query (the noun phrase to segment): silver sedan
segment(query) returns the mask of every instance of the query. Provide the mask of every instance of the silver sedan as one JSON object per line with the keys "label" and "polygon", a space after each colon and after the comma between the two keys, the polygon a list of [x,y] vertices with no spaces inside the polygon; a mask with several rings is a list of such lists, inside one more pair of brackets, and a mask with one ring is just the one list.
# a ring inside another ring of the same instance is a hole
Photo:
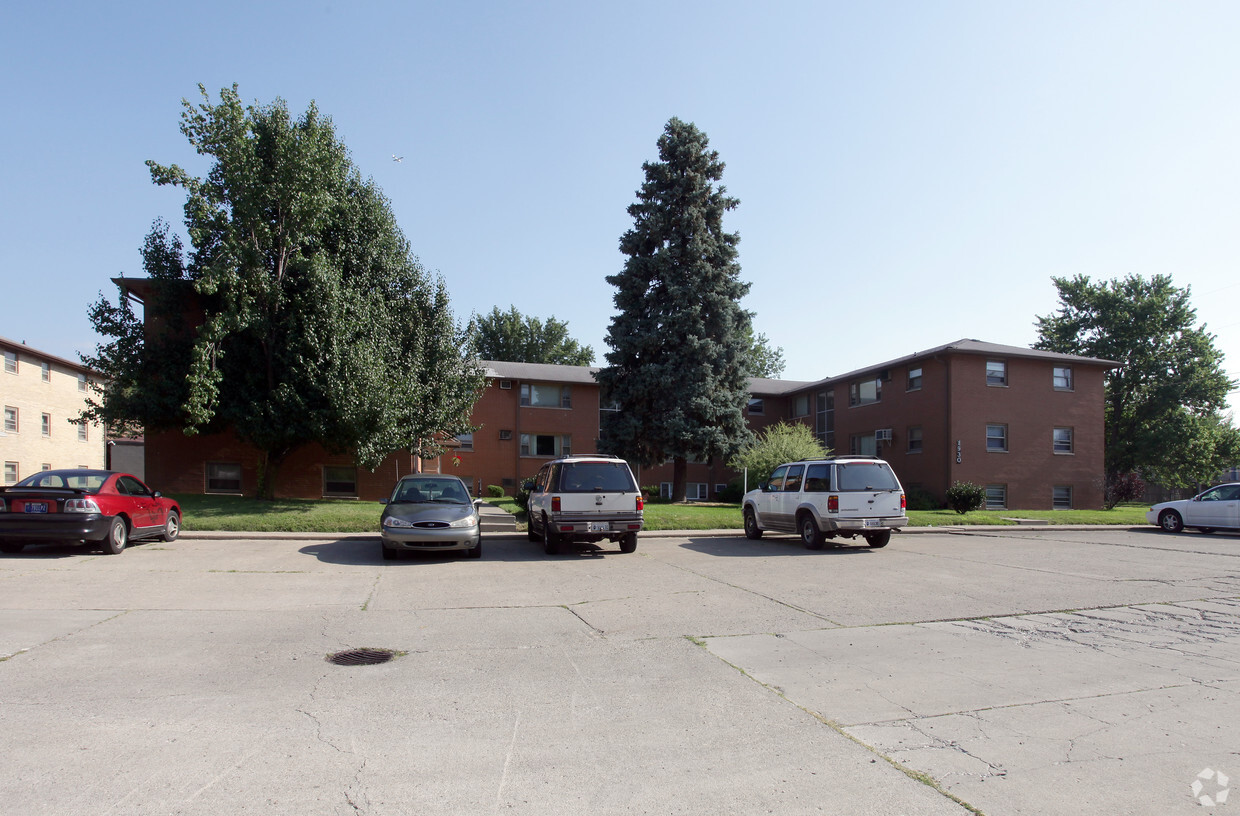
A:
{"label": "silver sedan", "polygon": [[393,560],[403,551],[435,552],[464,551],[468,557],[479,558],[482,551],[480,519],[476,501],[472,501],[462,480],[454,476],[435,474],[413,474],[399,479],[390,497],[381,501],[385,506],[381,519],[381,531],[383,558]]}

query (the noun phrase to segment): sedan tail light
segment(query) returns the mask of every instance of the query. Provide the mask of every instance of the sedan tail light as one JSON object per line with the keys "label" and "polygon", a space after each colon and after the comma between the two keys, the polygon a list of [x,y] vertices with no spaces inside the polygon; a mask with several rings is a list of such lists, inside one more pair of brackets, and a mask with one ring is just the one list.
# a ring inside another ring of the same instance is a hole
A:
{"label": "sedan tail light", "polygon": [[101,511],[97,503],[92,499],[66,499],[64,507],[64,512],[92,513],[100,513]]}

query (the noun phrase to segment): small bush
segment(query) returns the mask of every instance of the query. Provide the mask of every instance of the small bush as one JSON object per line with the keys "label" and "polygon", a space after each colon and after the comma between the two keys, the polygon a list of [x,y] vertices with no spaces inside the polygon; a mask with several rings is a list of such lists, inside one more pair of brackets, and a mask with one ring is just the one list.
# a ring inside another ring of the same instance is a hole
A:
{"label": "small bush", "polygon": [[914,511],[925,511],[938,510],[943,508],[943,504],[938,498],[923,487],[916,486],[906,490],[906,495],[907,509]]}
{"label": "small bush", "polygon": [[968,482],[957,481],[946,491],[946,499],[948,507],[960,515],[983,508],[985,501],[985,490],[982,486]]}
{"label": "small bush", "polygon": [[650,502],[658,500],[661,496],[660,485],[648,485],[639,487],[645,501]]}
{"label": "small bush", "polygon": [[742,482],[738,479],[734,479],[729,482],[724,490],[720,491],[716,494],[716,500],[721,502],[738,503],[742,500],[744,492]]}
{"label": "small bush", "polygon": [[505,491],[503,487],[499,485],[492,485],[487,485],[486,489],[488,497],[493,498],[501,498],[505,496]]}
{"label": "small bush", "polygon": [[1138,501],[1144,496],[1146,485],[1142,478],[1135,472],[1107,475],[1104,499],[1105,509],[1110,510],[1120,503]]}
{"label": "small bush", "polygon": [[530,493],[534,484],[533,479],[527,479],[522,482],[520,487],[514,498],[514,503],[523,511],[528,512],[528,505]]}

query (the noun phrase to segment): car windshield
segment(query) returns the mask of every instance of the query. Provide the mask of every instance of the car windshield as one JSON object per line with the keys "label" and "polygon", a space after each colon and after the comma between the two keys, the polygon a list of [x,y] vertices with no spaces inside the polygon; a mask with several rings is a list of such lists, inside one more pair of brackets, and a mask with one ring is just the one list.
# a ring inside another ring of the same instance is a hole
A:
{"label": "car windshield", "polygon": [[587,462],[585,463],[568,463],[563,466],[560,481],[560,492],[568,493],[589,492],[626,492],[635,490],[635,485],[626,462]]}
{"label": "car windshield", "polygon": [[15,487],[53,488],[82,490],[88,492],[98,492],[110,474],[104,473],[81,472],[71,473],[50,471],[35,474],[16,483]]}
{"label": "car windshield", "polygon": [[885,463],[873,462],[855,462],[838,465],[838,483],[840,491],[887,490],[898,490],[898,483],[893,472]]}
{"label": "car windshield", "polygon": [[461,481],[453,478],[420,478],[402,480],[394,490],[390,502],[394,503],[430,503],[469,504],[469,496]]}

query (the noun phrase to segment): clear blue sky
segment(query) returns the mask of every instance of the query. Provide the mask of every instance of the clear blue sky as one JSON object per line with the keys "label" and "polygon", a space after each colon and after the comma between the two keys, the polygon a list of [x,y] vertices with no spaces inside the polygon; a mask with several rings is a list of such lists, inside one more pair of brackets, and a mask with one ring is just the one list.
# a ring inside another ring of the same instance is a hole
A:
{"label": "clear blue sky", "polygon": [[178,129],[182,99],[237,83],[247,102],[284,98],[298,114],[312,99],[331,116],[356,165],[384,190],[417,256],[446,280],[459,319],[498,306],[560,320],[602,360],[613,291],[603,278],[622,268],[617,239],[632,224],[626,213],[665,123],[672,115],[698,124],[727,165],[723,183],[742,202],[724,224],[741,235],[740,260],[757,329],[785,350],[787,379],[819,379],[965,337],[1020,346],[1035,341],[1034,318],[1058,305],[1051,275],[1171,274],[1184,287],[1227,356],[1228,374],[1240,379],[1240,47],[1240,2],[739,2],[323,2],[139,3],[8,3],[0,13],[2,195],[0,199],[0,334],[69,358],[95,346],[86,309],[115,275],[140,276],[139,245],[156,216],[180,227],[183,192],[151,185],[144,159],[206,170]]}

